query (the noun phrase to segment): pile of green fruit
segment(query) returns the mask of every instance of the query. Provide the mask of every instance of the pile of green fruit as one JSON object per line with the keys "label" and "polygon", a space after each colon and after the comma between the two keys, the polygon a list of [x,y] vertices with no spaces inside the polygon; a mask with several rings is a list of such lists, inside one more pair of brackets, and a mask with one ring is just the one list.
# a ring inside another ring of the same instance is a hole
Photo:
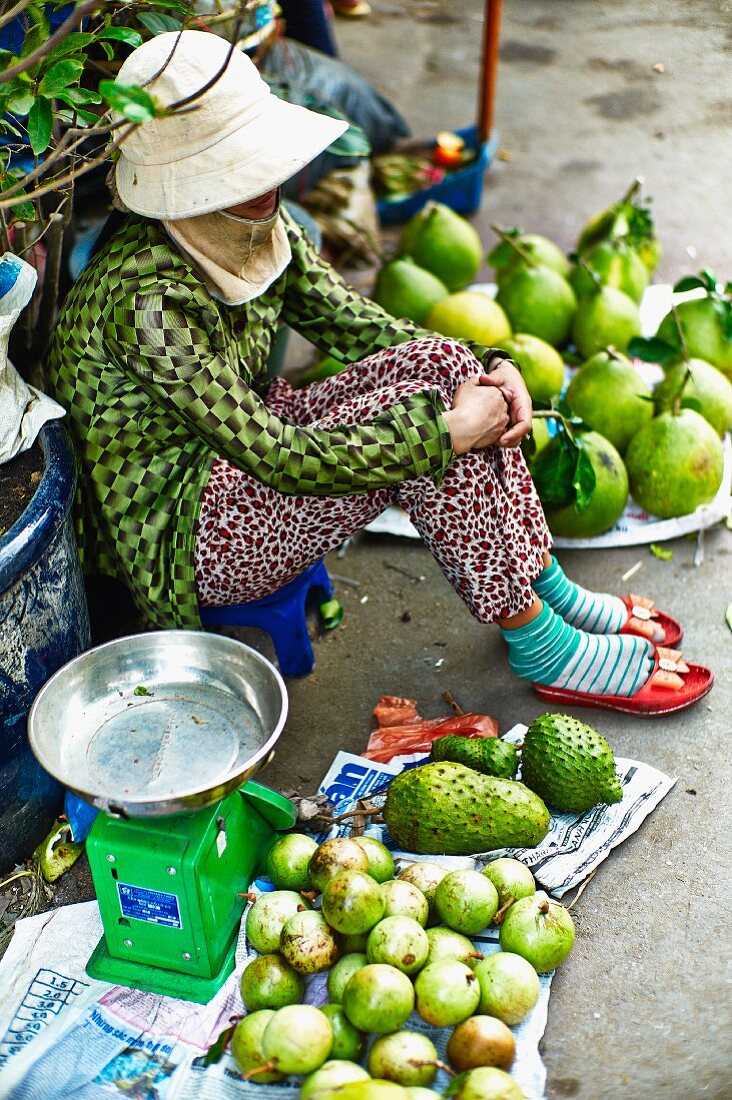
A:
{"label": "pile of green fruit", "polygon": [[[722,481],[723,453],[720,439],[732,426],[732,285],[722,288],[708,272],[681,280],[674,289],[703,295],[680,303],[666,316],[653,340],[641,340],[639,305],[661,254],[648,204],[641,199],[637,180],[625,195],[585,225],[569,257],[546,236],[493,226],[500,239],[487,258],[499,287],[495,299],[471,286],[479,270],[484,248],[473,226],[445,205],[430,203],[404,226],[396,257],[380,269],[372,297],[389,312],[450,337],[502,348],[519,364],[534,403],[541,408],[557,404],[566,384],[563,348],[582,364],[567,389],[564,412],[578,421],[568,449],[565,437],[566,419],[558,421],[560,439],[551,438],[540,416],[534,422],[534,444],[527,454],[552,532],[563,537],[593,537],[611,528],[623,512],[629,495],[646,511],[663,519],[686,514],[713,499]],[[663,365],[665,379],[650,391],[627,353]],[[568,450],[575,451],[575,466],[568,468]]]}
{"label": "pile of green fruit", "polygon": [[[292,833],[278,838],[267,856],[267,871],[276,889],[258,896],[246,915],[246,939],[259,954],[246,965],[241,978],[241,993],[248,1014],[236,1025],[230,1047],[241,1073],[254,1082],[269,1083],[290,1075],[303,1076],[300,1097],[329,1100],[434,1100],[439,1095],[430,1088],[440,1067],[456,1075],[449,1091],[465,1100],[521,1100],[523,1093],[509,1072],[515,1058],[515,1040],[510,1028],[528,1016],[540,994],[539,976],[564,962],[574,942],[574,926],[567,909],[536,888],[530,870],[516,859],[498,858],[479,871],[450,870],[431,862],[410,863],[397,876],[391,852],[372,837],[333,838],[319,845],[307,835]],[[319,1009],[303,1002],[306,976],[326,970],[329,1002]],[[416,1031],[405,1026],[414,1010],[428,1027],[453,1029],[447,1045],[447,1068],[421,1024]],[[469,939],[492,922],[500,923],[500,950],[484,957]],[[312,907],[319,893],[320,909]]]}
{"label": "pile of green fruit", "polygon": [[[291,1074],[304,1076],[300,1096],[306,1100],[436,1100],[432,1088],[439,1068],[456,1075],[448,1091],[462,1100],[521,1100],[522,1092],[509,1072],[516,1056],[512,1028],[529,1015],[540,993],[539,975],[554,969],[566,959],[574,942],[574,925],[567,909],[536,887],[531,871],[520,860],[499,856],[479,870],[453,870],[431,861],[410,863],[397,874],[391,851],[375,837],[332,838],[319,845],[311,837],[293,832],[277,839],[267,856],[266,871],[276,889],[256,898],[246,916],[246,938],[257,954],[242,971],[241,992],[248,1015],[237,1024],[230,1045],[240,1071],[254,1082],[267,1083]],[[517,773],[517,750],[496,738],[476,739],[446,736],[434,743],[431,762],[398,774],[390,783],[383,814],[392,837],[401,848],[420,853],[478,852],[490,847],[537,843],[546,832],[546,802],[559,811],[582,811],[597,804],[618,802],[622,795],[610,746],[595,729],[569,716],[545,714],[530,723],[520,756],[524,785],[509,778]],[[329,1002],[320,1009],[303,1003],[307,976],[326,971]],[[499,926],[499,950],[484,957],[470,939],[491,924]],[[424,1026],[453,1029],[447,1044],[448,1067],[441,1062]],[[423,1023],[411,1030],[407,1023],[415,1010]]]}

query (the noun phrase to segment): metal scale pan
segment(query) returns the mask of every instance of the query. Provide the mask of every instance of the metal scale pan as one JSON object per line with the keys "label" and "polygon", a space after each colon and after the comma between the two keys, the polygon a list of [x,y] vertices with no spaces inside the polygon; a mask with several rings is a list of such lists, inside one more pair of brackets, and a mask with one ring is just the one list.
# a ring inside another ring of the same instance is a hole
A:
{"label": "metal scale pan", "polygon": [[285,724],[288,698],[283,680],[274,667],[253,649],[233,639],[208,633],[181,630],[156,632],[117,639],[82,654],[53,675],[39,693],[29,713],[28,730],[31,748],[45,769],[87,802],[112,814],[124,817],[162,816],[211,805],[242,784],[266,761]]}

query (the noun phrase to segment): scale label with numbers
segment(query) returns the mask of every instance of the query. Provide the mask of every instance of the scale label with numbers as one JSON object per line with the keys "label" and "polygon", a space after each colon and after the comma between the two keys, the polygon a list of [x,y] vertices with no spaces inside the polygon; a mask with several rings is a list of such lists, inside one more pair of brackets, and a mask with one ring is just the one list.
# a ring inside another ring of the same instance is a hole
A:
{"label": "scale label with numbers", "polygon": [[176,895],[159,891],[137,887],[129,884],[118,882],[117,885],[121,911],[124,917],[174,928],[182,928],[178,899]]}

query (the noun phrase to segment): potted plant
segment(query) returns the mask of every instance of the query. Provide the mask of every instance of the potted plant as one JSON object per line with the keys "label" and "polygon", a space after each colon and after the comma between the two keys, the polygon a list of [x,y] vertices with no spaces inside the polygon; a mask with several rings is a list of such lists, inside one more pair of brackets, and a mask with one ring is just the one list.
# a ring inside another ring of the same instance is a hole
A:
{"label": "potted plant", "polygon": [[[142,89],[118,87],[113,78],[124,54],[143,40],[141,36],[182,26],[180,16],[190,11],[180,0],[158,0],[129,4],[91,0],[62,6],[19,0],[0,19],[0,253],[10,252],[30,262],[39,273],[37,289],[12,333],[11,356],[24,379],[43,391],[43,355],[56,315],[63,278],[62,255],[70,234],[76,181],[104,162],[129,128],[155,114],[154,102]],[[0,466],[0,499],[6,507],[0,514],[0,874],[31,853],[57,813],[63,793],[59,785],[42,770],[31,753],[26,736],[26,714],[41,684],[57,669],[90,644],[89,619],[72,518],[77,466],[61,419],[45,424],[33,447]],[[108,107],[118,108],[126,126],[110,122]],[[12,385],[10,368],[0,374],[0,385]]]}

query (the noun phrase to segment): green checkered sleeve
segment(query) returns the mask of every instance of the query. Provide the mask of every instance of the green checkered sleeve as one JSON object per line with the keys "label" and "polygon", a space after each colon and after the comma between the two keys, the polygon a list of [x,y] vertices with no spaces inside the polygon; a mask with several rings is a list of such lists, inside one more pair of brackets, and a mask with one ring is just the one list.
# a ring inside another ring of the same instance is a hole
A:
{"label": "green checkered sleeve", "polygon": [[[326,354],[332,354],[345,363],[353,363],[379,351],[416,339],[435,338],[435,332],[421,327],[407,319],[396,319],[377,304],[350,287],[332,267],[324,261],[311,241],[287,215],[283,215],[288,225],[292,251],[292,261],[288,270],[282,317],[284,321]],[[476,356],[488,373],[498,365],[497,360],[490,364],[493,357],[509,358],[504,351],[466,340],[461,342]]]}
{"label": "green checkered sleeve", "polygon": [[419,393],[376,416],[371,423],[326,430],[295,426],[279,419],[241,376],[237,364],[232,363],[216,331],[216,313],[201,307],[188,287],[181,285],[158,291],[132,293],[113,306],[113,351],[118,362],[149,394],[214,451],[278,491],[295,494],[343,495],[389,486],[425,473],[440,478],[451,455],[450,437],[440,413],[443,405],[437,393]]}

